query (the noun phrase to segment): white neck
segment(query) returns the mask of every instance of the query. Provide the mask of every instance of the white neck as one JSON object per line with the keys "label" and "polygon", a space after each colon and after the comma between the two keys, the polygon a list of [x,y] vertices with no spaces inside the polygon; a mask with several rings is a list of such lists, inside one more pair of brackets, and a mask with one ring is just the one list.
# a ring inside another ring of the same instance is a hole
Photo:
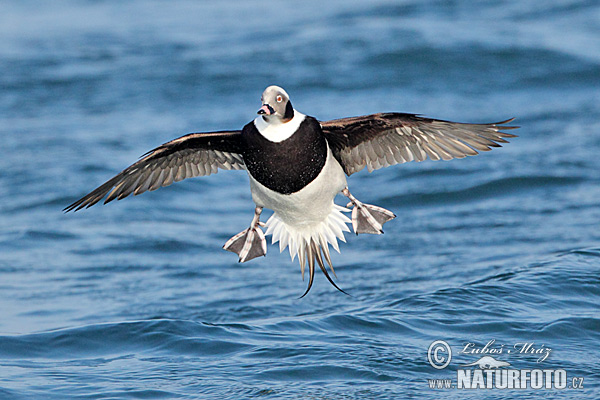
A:
{"label": "white neck", "polygon": [[273,118],[268,123],[262,116],[258,116],[254,121],[254,124],[260,134],[271,142],[280,142],[287,139],[294,134],[304,119],[305,115],[295,110],[294,111],[294,116],[290,121],[283,123],[277,118]]}

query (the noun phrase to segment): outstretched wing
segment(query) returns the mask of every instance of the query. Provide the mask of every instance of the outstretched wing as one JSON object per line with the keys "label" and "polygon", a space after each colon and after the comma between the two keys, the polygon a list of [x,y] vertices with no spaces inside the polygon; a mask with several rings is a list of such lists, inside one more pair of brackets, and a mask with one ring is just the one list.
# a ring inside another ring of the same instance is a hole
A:
{"label": "outstretched wing", "polygon": [[469,124],[424,118],[414,114],[396,113],[379,113],[371,115],[339,119],[321,122],[322,129],[335,157],[341,164],[348,176],[359,171],[366,166],[370,172],[376,169],[411,161],[423,161],[428,157],[433,160],[448,160],[478,154],[478,151],[489,151],[493,147],[500,147],[500,143],[508,143],[503,139],[517,136],[499,131],[519,128],[515,126],[499,126],[510,122],[514,119],[488,124]]}
{"label": "outstretched wing", "polygon": [[228,170],[245,168],[241,154],[241,131],[220,131],[214,132],[189,134],[168,142],[144,154],[142,158],[93,191],[64,209],[65,212],[76,211],[94,205],[106,196],[105,204],[115,199],[120,200],[132,194],[137,195],[147,191],[152,191],[175,182],[191,177],[209,175],[217,172],[218,168]]}

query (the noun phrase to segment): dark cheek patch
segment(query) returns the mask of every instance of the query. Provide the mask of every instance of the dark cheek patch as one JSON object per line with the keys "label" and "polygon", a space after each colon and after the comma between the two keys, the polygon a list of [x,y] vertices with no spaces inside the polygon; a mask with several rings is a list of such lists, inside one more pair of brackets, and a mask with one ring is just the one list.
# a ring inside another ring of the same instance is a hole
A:
{"label": "dark cheek patch", "polygon": [[283,120],[290,120],[293,118],[294,114],[294,110],[292,105],[290,101],[287,102],[285,113],[284,116]]}

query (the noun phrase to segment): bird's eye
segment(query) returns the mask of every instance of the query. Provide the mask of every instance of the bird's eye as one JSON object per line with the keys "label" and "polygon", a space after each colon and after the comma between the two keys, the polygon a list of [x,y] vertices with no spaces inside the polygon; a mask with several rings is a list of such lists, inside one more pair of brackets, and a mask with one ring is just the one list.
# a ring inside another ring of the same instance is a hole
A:
{"label": "bird's eye", "polygon": [[283,99],[281,95],[280,95],[279,94],[276,98],[276,100],[279,104]]}

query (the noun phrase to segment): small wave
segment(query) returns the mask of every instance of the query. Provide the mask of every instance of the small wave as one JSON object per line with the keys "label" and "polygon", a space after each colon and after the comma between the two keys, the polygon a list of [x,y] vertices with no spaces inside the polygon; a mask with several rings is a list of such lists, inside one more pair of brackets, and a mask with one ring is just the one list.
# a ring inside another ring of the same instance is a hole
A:
{"label": "small wave", "polygon": [[97,324],[24,335],[0,336],[0,359],[52,359],[56,360],[97,357],[108,357],[121,356],[134,353],[139,354],[158,354],[220,356],[245,350],[249,346],[237,340],[239,335],[224,326],[209,325],[190,321],[172,320],[152,320]]}
{"label": "small wave", "polygon": [[559,256],[578,255],[596,257],[600,257],[600,248],[591,248],[589,249],[580,249],[570,250],[560,253]]}
{"label": "small wave", "polygon": [[530,192],[537,189],[544,189],[552,186],[557,187],[577,184],[585,180],[579,177],[537,176],[525,176],[523,177],[512,177],[499,179],[484,183],[468,188],[459,190],[417,194],[413,194],[389,197],[384,198],[385,204],[393,204],[400,207],[421,206],[441,204],[470,202],[494,197],[495,198],[513,195],[519,193]]}

